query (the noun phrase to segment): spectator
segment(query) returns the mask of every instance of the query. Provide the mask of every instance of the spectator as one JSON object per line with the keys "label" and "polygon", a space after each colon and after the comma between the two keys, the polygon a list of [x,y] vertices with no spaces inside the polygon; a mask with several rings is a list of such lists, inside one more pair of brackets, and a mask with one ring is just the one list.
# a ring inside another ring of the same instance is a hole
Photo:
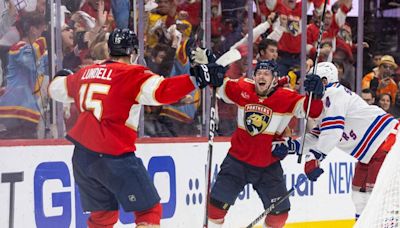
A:
{"label": "spectator", "polygon": [[383,93],[380,96],[379,94],[378,105],[378,106],[382,108],[385,112],[389,112],[389,110],[391,107],[392,99],[390,95],[391,94]]}
{"label": "spectator", "polygon": [[368,89],[363,89],[361,93],[361,98],[365,101],[370,105],[374,105],[375,103],[376,96],[374,92],[370,89],[366,88]]}
{"label": "spectator", "polygon": [[[110,4],[110,0],[88,0],[81,6],[80,10],[86,13],[92,17],[97,20],[98,18],[99,11],[99,7],[100,1],[104,2],[104,10],[108,13],[110,12],[110,8],[111,8]],[[123,2],[121,0],[119,1]],[[99,12],[102,13],[104,12]]]}
{"label": "spectator", "polygon": [[[160,118],[159,120],[169,132],[169,136],[177,137],[178,136],[197,136],[200,132],[195,122],[195,118],[200,102],[200,90],[194,90],[176,103],[169,105],[164,105],[160,112]],[[182,36],[182,41],[181,41],[175,45],[173,41],[173,47],[177,47],[177,48],[172,70],[169,75],[173,75],[190,74],[190,68],[189,57],[186,55],[188,46],[189,36],[191,32],[191,24],[185,20],[177,20],[176,26],[171,26],[170,32],[172,37]]]}
{"label": "spectator", "polygon": [[[279,55],[278,62],[279,70],[280,74],[285,75],[287,74],[290,67],[296,66],[300,66],[301,32],[301,1],[287,0],[271,0],[269,1],[265,1],[266,7],[261,9],[265,15],[270,15],[273,11],[279,15],[279,20],[277,20],[274,26],[274,31],[279,32],[280,36],[272,39],[279,40]],[[313,2],[316,9],[321,9],[323,1],[319,0],[307,1],[309,2]]]}
{"label": "spectator", "polygon": [[396,98],[394,104],[395,105],[392,105],[390,110],[389,111],[395,118],[399,119],[400,117],[400,92],[399,90],[396,94]]}
{"label": "spectator", "polygon": [[346,78],[345,74],[345,70],[344,66],[342,62],[336,61],[338,62],[334,62],[335,66],[337,67],[338,73],[339,82],[343,85],[353,91],[351,82]]}
{"label": "spectator", "polygon": [[[352,0],[340,1],[340,6],[337,12],[333,13],[329,10],[326,11],[324,21],[324,30],[322,35],[322,39],[329,40],[332,42],[336,42],[332,39],[334,39],[339,31],[339,28],[343,26],[346,20],[347,14],[350,10],[352,6]],[[320,23],[321,25],[322,11],[319,9],[315,9],[313,12],[313,22],[307,26],[307,42],[309,51],[309,55],[314,59],[313,55],[314,56],[316,51],[316,47],[319,35]]]}
{"label": "spectator", "polygon": [[157,44],[151,51],[151,55],[146,57],[146,62],[148,67],[155,73],[156,73],[160,75],[168,76],[170,74],[172,65],[171,60],[173,61],[176,50],[176,48],[172,48],[168,46],[165,44]]}
{"label": "spectator", "polygon": [[8,56],[9,60],[5,80],[6,85],[4,93],[0,98],[0,123],[4,129],[0,134],[0,139],[33,138],[37,138],[37,129],[41,116],[41,110],[37,101],[42,96],[41,91],[44,70],[48,67],[43,64],[47,64],[46,40],[41,35],[46,28],[46,24],[42,15],[36,12],[30,12],[24,14],[18,25],[20,29],[22,39],[11,47]]}
{"label": "spectator", "polygon": [[258,44],[258,48],[259,60],[276,60],[278,57],[278,42],[274,40],[266,38],[267,39],[260,40],[262,41]]}
{"label": "spectator", "polygon": [[8,7],[6,8],[2,8],[2,5],[0,5],[1,21],[0,19],[0,38],[9,31],[10,27],[13,26],[16,21],[17,15],[17,13],[14,4],[12,4],[10,0],[3,5]]}
{"label": "spectator", "polygon": [[398,87],[393,79],[391,78],[395,71],[398,66],[395,61],[393,57],[389,55],[384,55],[381,59],[381,61],[379,65],[378,72],[373,71],[364,76],[362,83],[362,88],[369,88],[375,92],[376,92],[377,96],[381,94],[386,93],[391,96],[391,101],[394,102]]}

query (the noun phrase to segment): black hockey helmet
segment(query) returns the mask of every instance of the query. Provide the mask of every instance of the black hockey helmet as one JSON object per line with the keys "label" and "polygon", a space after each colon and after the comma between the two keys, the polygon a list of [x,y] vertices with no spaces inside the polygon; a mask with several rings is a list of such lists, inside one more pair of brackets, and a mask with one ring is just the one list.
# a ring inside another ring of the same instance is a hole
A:
{"label": "black hockey helmet", "polygon": [[128,29],[123,29],[115,28],[114,31],[110,33],[108,41],[108,45],[110,56],[127,56],[131,55],[134,50],[137,51],[138,47],[138,40],[136,34],[132,31]]}
{"label": "black hockey helmet", "polygon": [[277,63],[273,60],[258,60],[254,72],[254,76],[258,70],[261,69],[266,69],[271,71],[273,76],[275,76],[275,77],[279,75],[278,67]]}

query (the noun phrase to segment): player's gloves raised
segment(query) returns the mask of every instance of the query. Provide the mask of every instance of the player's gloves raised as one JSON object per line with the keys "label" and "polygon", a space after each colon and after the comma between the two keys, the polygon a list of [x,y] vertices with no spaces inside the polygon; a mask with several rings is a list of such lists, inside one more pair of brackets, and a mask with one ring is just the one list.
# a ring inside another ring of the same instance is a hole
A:
{"label": "player's gloves raised", "polygon": [[320,163],[326,156],[327,155],[323,153],[316,150],[310,149],[309,153],[306,156],[306,162],[304,168],[305,173],[310,181],[316,181],[321,174],[325,172],[324,171],[321,167],[320,169]]}
{"label": "player's gloves raised", "polygon": [[307,76],[306,74],[306,78],[304,81],[304,87],[306,92],[311,93],[311,92],[313,93],[313,97],[317,99],[321,99],[323,97],[324,93],[324,86],[321,79],[318,75],[312,74],[308,74]]}
{"label": "player's gloves raised", "polygon": [[279,158],[281,160],[283,160],[287,155],[288,154],[299,154],[300,147],[300,143],[296,140],[293,140],[293,139],[289,137],[286,137],[281,140],[277,141],[274,141],[272,144],[272,155]]}
{"label": "player's gloves raised", "polygon": [[190,57],[190,61],[193,63],[198,64],[204,64],[215,63],[216,61],[216,57],[212,52],[211,50],[207,49],[203,49],[199,47],[195,48],[197,49],[191,51]]}
{"label": "player's gloves raised", "polygon": [[222,66],[215,63],[212,63],[208,64],[196,65],[190,68],[190,74],[196,78],[196,82],[199,88],[201,89],[207,86],[208,85],[210,85],[214,87],[218,87],[222,85],[226,68]]}

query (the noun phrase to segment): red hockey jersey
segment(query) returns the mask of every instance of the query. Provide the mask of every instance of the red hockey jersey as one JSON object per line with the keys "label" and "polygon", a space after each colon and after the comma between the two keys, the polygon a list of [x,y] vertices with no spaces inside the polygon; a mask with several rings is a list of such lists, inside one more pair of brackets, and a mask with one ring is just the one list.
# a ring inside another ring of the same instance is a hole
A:
{"label": "red hockey jersey", "polygon": [[101,64],[96,64],[82,69],[74,74],[67,77],[56,77],[49,86],[49,93],[52,98],[61,102],[74,102],[80,113],[77,121],[73,128],[69,131],[67,136],[71,141],[76,142],[91,150],[98,152],[115,155],[120,155],[128,152],[132,152],[136,149],[134,144],[137,137],[137,130],[140,114],[141,104],[148,105],[158,105],[172,103],[176,102],[195,88],[194,84],[188,75],[184,75],[166,79],[153,73],[145,67],[137,65],[132,65],[116,62],[109,61]]}
{"label": "red hockey jersey", "polygon": [[[296,92],[286,88],[279,88],[271,95],[267,98],[260,97],[256,94],[255,89],[254,81],[246,78],[242,78],[238,80],[230,79],[225,79],[224,83],[218,90],[219,95],[226,103],[235,103],[238,107],[238,115],[237,117],[238,127],[232,136],[229,154],[238,160],[257,167],[266,167],[278,160],[278,158],[273,157],[271,151],[273,138],[282,134],[293,116],[300,118],[304,117],[307,108],[305,96],[300,95]],[[310,117],[318,117],[322,110],[322,104],[321,100],[313,100],[310,112]]]}

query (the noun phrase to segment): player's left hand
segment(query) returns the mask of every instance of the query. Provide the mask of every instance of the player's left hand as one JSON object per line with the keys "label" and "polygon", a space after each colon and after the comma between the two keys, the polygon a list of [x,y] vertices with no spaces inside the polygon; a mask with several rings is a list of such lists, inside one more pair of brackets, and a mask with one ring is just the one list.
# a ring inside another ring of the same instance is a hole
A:
{"label": "player's left hand", "polygon": [[290,137],[286,137],[281,140],[278,141],[274,141],[272,144],[272,152],[273,156],[277,157],[281,160],[282,160],[289,154],[299,154],[300,147],[300,143],[296,140],[294,140]]}
{"label": "player's left hand", "polygon": [[214,87],[218,87],[222,85],[223,83],[224,77],[225,71],[226,73],[226,68],[221,65],[215,63],[211,63],[209,64],[205,64],[192,66],[190,70],[191,75],[195,77],[197,85],[201,89],[207,86],[208,85],[210,85]]}
{"label": "player's left hand", "polygon": [[310,149],[309,153],[306,156],[306,160],[304,168],[305,173],[307,177],[310,181],[316,181],[321,174],[325,172],[324,171],[321,167],[320,169],[320,163],[326,156],[326,154],[316,150]]}
{"label": "player's left hand", "polygon": [[306,74],[306,78],[304,81],[304,87],[306,92],[311,93],[312,91],[314,99],[315,98],[320,99],[323,97],[325,89],[321,79],[318,75],[314,74],[308,74],[307,76]]}

